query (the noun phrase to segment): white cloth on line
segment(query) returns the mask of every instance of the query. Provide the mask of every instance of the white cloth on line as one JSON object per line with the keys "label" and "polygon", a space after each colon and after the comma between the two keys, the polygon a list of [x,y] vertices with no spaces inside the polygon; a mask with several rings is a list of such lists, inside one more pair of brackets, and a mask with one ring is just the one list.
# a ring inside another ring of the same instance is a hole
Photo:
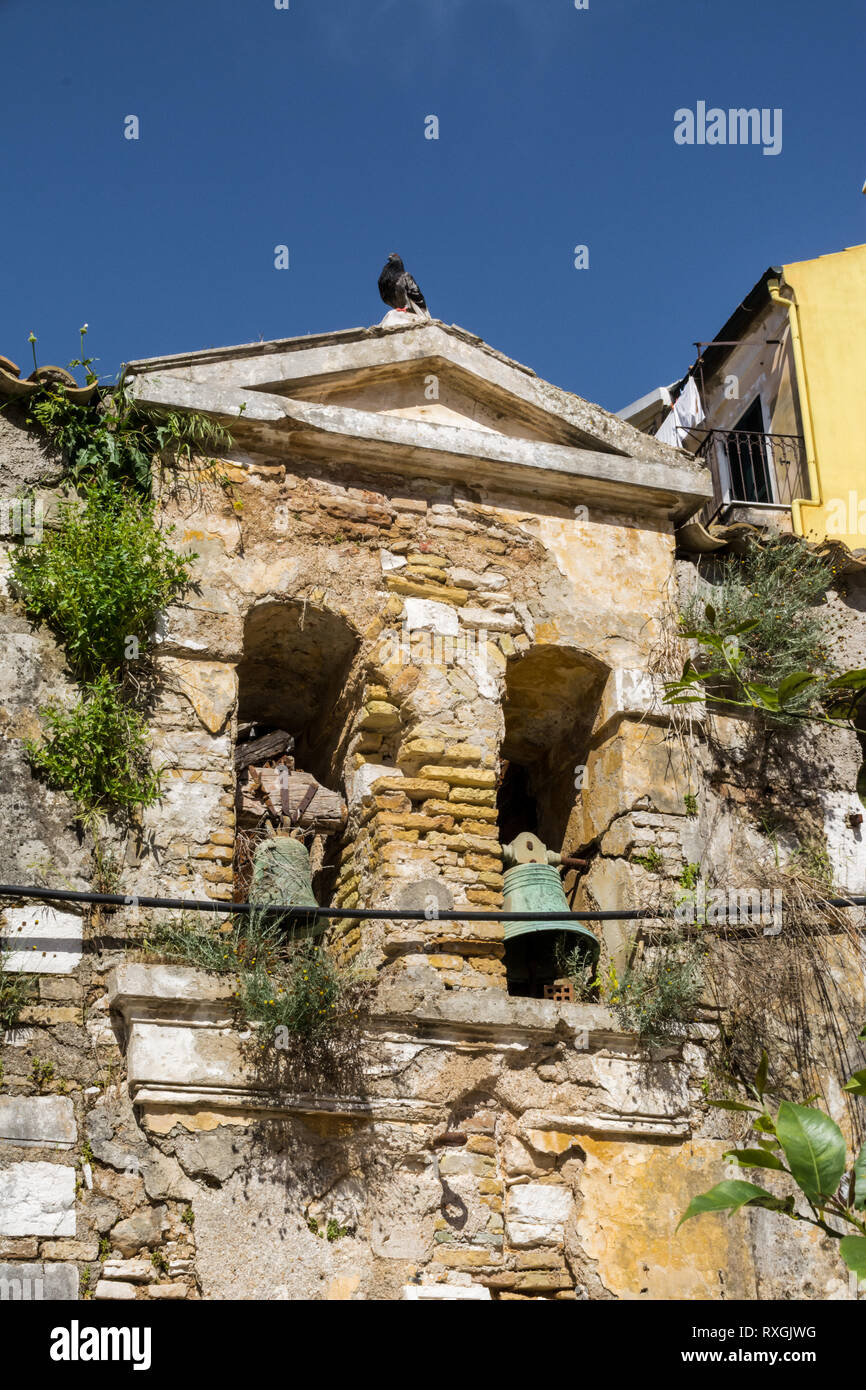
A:
{"label": "white cloth on line", "polygon": [[689,431],[704,420],[705,416],[697,386],[693,378],[690,374],[681,392],[668,415],[657,432],[655,437],[662,441],[675,447],[682,447]]}

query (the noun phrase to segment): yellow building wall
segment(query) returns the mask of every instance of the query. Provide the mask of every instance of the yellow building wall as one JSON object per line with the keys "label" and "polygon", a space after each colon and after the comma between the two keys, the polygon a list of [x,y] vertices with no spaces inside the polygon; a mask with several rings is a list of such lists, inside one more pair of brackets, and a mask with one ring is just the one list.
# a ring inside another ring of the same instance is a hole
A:
{"label": "yellow building wall", "polygon": [[866,244],[784,267],[784,278],[795,292],[805,380],[799,382],[801,405],[811,416],[818,487],[817,500],[794,508],[795,529],[816,540],[826,536],[844,541],[852,549],[866,546]]}

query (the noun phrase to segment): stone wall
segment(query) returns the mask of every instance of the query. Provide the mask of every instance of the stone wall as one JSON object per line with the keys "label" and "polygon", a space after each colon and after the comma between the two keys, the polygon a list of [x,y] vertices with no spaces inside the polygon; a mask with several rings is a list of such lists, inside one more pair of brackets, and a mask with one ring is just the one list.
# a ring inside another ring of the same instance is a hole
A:
{"label": "stone wall", "polygon": [[[329,848],[339,906],[421,907],[433,896],[440,907],[501,907],[502,863],[496,812],[497,773],[503,756],[529,766],[539,807],[565,852],[599,838],[612,819],[639,804],[650,813],[682,818],[687,786],[662,730],[641,725],[658,691],[643,673],[658,628],[650,596],[659,597],[671,570],[673,536],[628,518],[600,512],[589,521],[552,502],[529,512],[507,497],[470,498],[465,490],[417,483],[385,492],[381,480],[310,461],[290,472],[281,464],[229,467],[233,494],[203,484],[196,499],[165,503],[180,542],[197,550],[197,593],[168,613],[158,655],[166,692],[155,719],[161,757],[171,766],[168,795],[145,819],[145,852],[138,867],[141,891],[231,896],[232,787],[228,770],[236,681],[254,677],[270,634],[272,666],[284,679],[283,722],[299,717],[298,738],[317,758],[316,774],[346,793],[350,808],[349,831]],[[504,984],[500,925],[438,923],[370,925],[363,944],[381,960],[423,955],[449,985],[465,988]],[[337,725],[326,762],[292,682],[309,667],[333,665],[329,648],[340,631],[354,656],[314,719]],[[586,765],[589,793],[578,794],[576,770]],[[345,933],[350,953],[362,944],[357,926]]]}
{"label": "stone wall", "polygon": [[[659,701],[664,608],[692,579],[687,561],[675,568],[673,523],[660,516],[516,495],[492,484],[385,477],[366,463],[254,454],[226,461],[227,489],[202,476],[193,490],[161,498],[178,546],[196,550],[196,589],[166,615],[159,634],[153,740],[166,791],[127,841],[107,827],[117,890],[133,900],[118,912],[12,905],[2,911],[8,968],[35,973],[35,996],[0,1052],[0,1277],[56,1297],[405,1299],[849,1297],[849,1288],[827,1243],[757,1212],[675,1226],[690,1197],[727,1173],[722,1155],[739,1136],[736,1122],[706,1107],[721,1014],[716,1000],[662,1053],[646,1054],[604,1009],[508,996],[501,922],[439,922],[436,910],[499,908],[504,864],[496,785],[505,762],[524,768],[541,835],[554,847],[589,859],[587,873],[563,880],[573,907],[611,909],[646,901],[697,862],[708,877],[748,887],[740,847],[770,852],[759,814],[768,803],[789,812],[787,845],[808,830],[822,835],[839,883],[866,892],[862,837],[848,825],[861,750],[852,735],[794,736],[764,748],[742,721],[698,717],[690,740]],[[236,829],[233,751],[239,718],[286,723],[305,767],[348,799],[348,827],[324,846],[335,905],[429,910],[424,922],[379,919],[334,929],[334,949],[379,971],[379,992],[351,1078],[300,1086],[279,1057],[250,1060],[254,1039],[239,1034],[224,982],[138,959],[151,917],[133,899],[146,893],[231,899]],[[91,847],[67,798],[32,779],[23,749],[45,700],[72,697],[61,650],[2,593],[0,880],[86,888],[97,882]],[[20,424],[0,414],[0,461],[17,485],[52,487],[58,468]],[[820,987],[805,1005],[816,1024],[811,1053],[830,1110],[851,1133],[856,1120],[840,1091],[839,1041],[824,1027]],[[864,596],[854,587],[827,605],[843,664],[862,663]],[[851,1002],[840,1046],[854,1060],[852,1022],[866,1004],[857,952],[826,960]],[[605,961],[628,956],[632,929],[604,926]],[[755,969],[775,969],[768,940]]]}

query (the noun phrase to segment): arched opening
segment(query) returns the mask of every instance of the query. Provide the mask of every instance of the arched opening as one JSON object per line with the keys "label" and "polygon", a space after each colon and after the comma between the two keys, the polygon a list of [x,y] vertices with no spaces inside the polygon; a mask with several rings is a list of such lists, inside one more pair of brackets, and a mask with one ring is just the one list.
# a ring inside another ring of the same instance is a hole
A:
{"label": "arched opening", "polygon": [[[525,873],[515,873],[506,865],[506,894],[521,894],[521,910],[532,905],[543,911],[569,908],[565,892],[573,893],[578,871],[566,865],[563,890],[546,853],[570,857],[580,833],[579,807],[589,742],[609,668],[587,653],[560,646],[536,646],[510,665],[507,673],[504,707],[505,730],[502,748],[502,771],[497,796],[500,842],[510,846],[519,835],[529,831],[544,849]],[[561,976],[563,956],[575,947],[592,948],[589,939],[577,931],[511,927],[506,930],[506,965],[508,989],[513,994],[544,997],[553,993],[556,980]]]}
{"label": "arched opening", "polygon": [[[245,621],[243,657],[238,667],[238,712],[235,766],[239,769],[236,810],[235,897],[239,901],[248,895],[254,847],[267,832],[274,814],[261,815],[257,803],[288,813],[288,821],[298,812],[294,790],[298,775],[306,775],[326,789],[338,790],[340,777],[337,754],[342,734],[354,710],[350,678],[360,639],[351,624],[342,616],[299,600],[267,601],[252,608]],[[313,831],[305,837],[310,842],[314,889],[320,902],[328,899],[335,866],[325,851],[329,837],[327,820],[321,833]],[[251,768],[258,774],[263,792],[250,794]],[[281,790],[290,779],[294,797],[291,806]]]}

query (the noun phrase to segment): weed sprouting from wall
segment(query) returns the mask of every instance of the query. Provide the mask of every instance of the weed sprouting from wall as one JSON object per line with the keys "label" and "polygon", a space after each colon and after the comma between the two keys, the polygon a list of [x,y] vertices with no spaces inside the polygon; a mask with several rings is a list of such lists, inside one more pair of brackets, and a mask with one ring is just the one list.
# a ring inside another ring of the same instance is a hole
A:
{"label": "weed sprouting from wall", "polygon": [[4,963],[6,953],[0,951],[0,1041],[4,1032],[13,1030],[18,1027],[23,1008],[35,998],[36,984],[36,977],[5,969]]}
{"label": "weed sprouting from wall", "polygon": [[267,1071],[293,1070],[319,1075],[351,1072],[357,1056],[364,1013],[374,977],[359,967],[341,967],[323,937],[288,932],[271,913],[255,912],[234,918],[220,932],[208,918],[194,914],[172,922],[155,924],[148,935],[146,949],[151,955],[234,977],[236,984],[234,998],[239,1024],[252,1027],[251,1048],[260,1067]]}
{"label": "weed sprouting from wall", "polygon": [[70,665],[79,678],[93,679],[103,672],[122,672],[132,650],[142,657],[159,614],[189,586],[191,555],[178,555],[170,547],[171,530],[158,528],[152,503],[111,482],[90,483],[81,500],[61,502],[56,526],[47,532],[41,545],[17,548],[11,555],[14,587],[34,621],[47,623],[64,646]]}
{"label": "weed sprouting from wall", "polygon": [[[48,733],[43,743],[27,745],[32,766],[52,785],[69,792],[96,838],[99,816],[129,817],[136,807],[148,805],[159,796],[160,778],[150,767],[145,712],[149,681],[147,651],[158,617],[189,588],[194,554],[177,554],[171,546],[171,528],[160,527],[152,494],[154,474],[173,466],[178,474],[192,469],[195,453],[230,443],[224,430],[199,416],[171,414],[157,419],[138,408],[121,383],[96,393],[87,402],[72,398],[65,386],[50,384],[29,401],[27,418],[64,457],[64,478],[77,492],[60,502],[56,522],[48,527],[40,544],[15,547],[11,556],[12,590],[33,621],[47,624],[64,647],[71,671],[82,689],[72,708],[54,704],[42,711]],[[84,328],[81,356],[69,365],[84,367],[88,385],[97,385],[91,358],[84,357]]]}
{"label": "weed sprouting from wall", "polygon": [[[786,537],[758,543],[752,540],[743,556],[732,555],[720,563],[720,582],[710,585],[704,580],[682,608],[681,623],[684,632],[711,631],[723,636],[739,626],[752,625],[738,639],[742,659],[738,672],[741,679],[754,684],[776,687],[795,673],[809,671],[817,675],[829,675],[833,669],[825,642],[821,604],[834,578],[833,566],[802,538]],[[814,685],[786,703],[790,714],[806,712],[817,698]],[[785,712],[773,716],[785,723]]]}
{"label": "weed sprouting from wall", "polygon": [[127,813],[157,800],[160,789],[159,774],[150,767],[146,720],[127,700],[108,672],[104,672],[94,681],[84,686],[79,700],[68,709],[54,705],[41,710],[49,734],[42,744],[27,741],[26,748],[32,767],[51,785],[65,790],[88,817],[99,812]]}

